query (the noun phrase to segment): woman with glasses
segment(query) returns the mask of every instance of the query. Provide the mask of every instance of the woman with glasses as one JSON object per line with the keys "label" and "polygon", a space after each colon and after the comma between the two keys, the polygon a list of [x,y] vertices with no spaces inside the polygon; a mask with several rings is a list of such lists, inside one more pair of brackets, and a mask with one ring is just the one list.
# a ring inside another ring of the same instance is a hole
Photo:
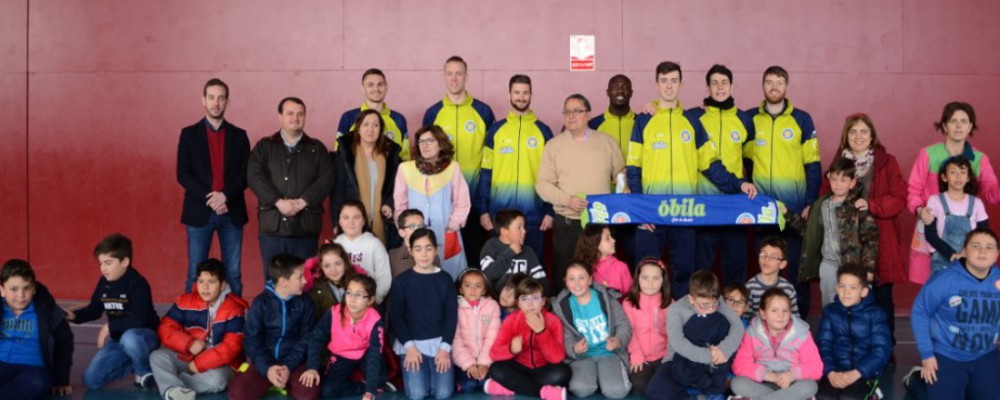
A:
{"label": "woman with glasses", "polygon": [[437,247],[437,256],[441,260],[440,267],[455,279],[461,271],[467,268],[464,246],[459,231],[464,225],[471,208],[469,188],[463,176],[458,163],[453,160],[454,148],[444,131],[436,125],[422,127],[416,132],[411,143],[411,153],[413,160],[402,163],[396,175],[394,190],[394,195],[396,218],[403,210],[412,209],[418,210],[423,214],[426,228],[434,232],[436,237],[442,238],[443,245]]}

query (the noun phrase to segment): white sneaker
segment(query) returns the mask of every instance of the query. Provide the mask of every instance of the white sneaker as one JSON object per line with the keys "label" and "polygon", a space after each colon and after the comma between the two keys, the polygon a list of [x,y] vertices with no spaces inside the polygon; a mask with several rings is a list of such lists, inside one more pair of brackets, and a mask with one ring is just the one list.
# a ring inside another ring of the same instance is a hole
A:
{"label": "white sneaker", "polygon": [[164,397],[167,400],[195,400],[196,396],[196,392],[192,389],[180,387],[172,387],[165,392]]}

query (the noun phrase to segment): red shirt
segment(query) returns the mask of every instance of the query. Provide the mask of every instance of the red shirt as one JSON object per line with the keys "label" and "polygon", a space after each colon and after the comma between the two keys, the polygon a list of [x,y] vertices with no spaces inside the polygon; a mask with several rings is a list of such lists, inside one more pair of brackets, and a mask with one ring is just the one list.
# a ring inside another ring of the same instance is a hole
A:
{"label": "red shirt", "polygon": [[210,124],[206,124],[206,132],[208,140],[208,144],[210,160],[212,183],[211,191],[221,191],[224,186],[224,158],[225,136],[225,128],[220,126],[220,130],[213,131]]}

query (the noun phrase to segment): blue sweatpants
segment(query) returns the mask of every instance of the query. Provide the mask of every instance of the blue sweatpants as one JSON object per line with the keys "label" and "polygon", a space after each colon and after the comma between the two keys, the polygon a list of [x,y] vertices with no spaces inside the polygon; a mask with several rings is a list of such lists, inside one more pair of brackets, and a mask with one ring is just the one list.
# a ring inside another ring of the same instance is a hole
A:
{"label": "blue sweatpants", "polygon": [[1000,393],[1000,352],[993,351],[975,360],[966,362],[960,362],[943,356],[939,354],[935,354],[938,366],[937,381],[930,386],[917,375],[913,376],[910,383],[910,390],[918,400],[933,399],[964,400],[979,400],[996,399]]}

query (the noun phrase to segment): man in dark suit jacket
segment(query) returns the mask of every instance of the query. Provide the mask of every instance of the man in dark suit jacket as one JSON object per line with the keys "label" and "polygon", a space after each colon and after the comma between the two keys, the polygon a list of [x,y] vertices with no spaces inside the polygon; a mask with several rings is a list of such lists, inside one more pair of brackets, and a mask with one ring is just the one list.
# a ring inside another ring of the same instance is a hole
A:
{"label": "man in dark suit jacket", "polygon": [[244,192],[247,187],[247,168],[250,151],[248,136],[244,130],[224,120],[224,115],[228,102],[229,87],[221,80],[214,78],[205,83],[202,102],[207,115],[195,124],[182,129],[178,146],[177,165],[177,180],[185,190],[181,222],[187,226],[189,268],[184,293],[189,292],[195,282],[197,265],[208,258],[213,234],[218,233],[222,259],[226,267],[227,282],[234,293],[238,295],[242,294],[241,267],[241,256],[244,226],[248,221]]}

